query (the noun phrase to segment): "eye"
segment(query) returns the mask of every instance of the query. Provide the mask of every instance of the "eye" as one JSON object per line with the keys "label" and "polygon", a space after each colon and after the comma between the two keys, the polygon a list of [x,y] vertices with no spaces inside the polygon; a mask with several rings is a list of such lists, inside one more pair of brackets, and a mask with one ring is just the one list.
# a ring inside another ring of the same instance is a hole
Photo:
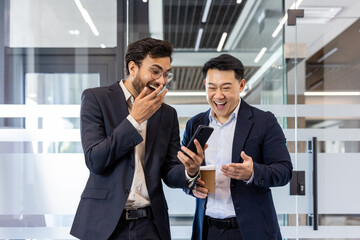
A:
{"label": "eye", "polygon": [[158,69],[151,69],[154,74],[160,74],[162,72]]}

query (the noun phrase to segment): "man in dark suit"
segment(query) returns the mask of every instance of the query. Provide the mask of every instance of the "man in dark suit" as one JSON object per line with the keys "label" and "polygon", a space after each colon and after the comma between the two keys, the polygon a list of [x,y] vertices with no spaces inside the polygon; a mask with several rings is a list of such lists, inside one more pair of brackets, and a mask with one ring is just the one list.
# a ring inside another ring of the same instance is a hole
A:
{"label": "man in dark suit", "polygon": [[[212,108],[206,112],[200,113],[188,121],[184,135],[182,145],[186,145],[194,132],[199,125],[208,125],[215,128],[207,143],[208,147],[205,151],[205,159],[202,165],[216,165],[216,178],[215,193],[209,193],[200,177],[197,181],[194,189],[186,192],[197,197],[192,239],[208,239],[220,240],[224,239],[261,240],[281,240],[281,235],[273,202],[270,187],[282,186],[288,183],[292,175],[292,166],[284,135],[276,119],[272,113],[262,111],[247,104],[239,95],[245,88],[244,67],[241,61],[230,55],[224,54],[208,61],[203,68],[204,83],[206,87],[207,99]],[[179,153],[179,157],[183,162],[190,161],[184,154]],[[190,151],[183,146],[182,150],[190,155]]]}
{"label": "man in dark suit", "polygon": [[[177,153],[180,148],[179,127],[176,111],[171,107],[163,103],[167,90],[160,92],[172,77],[171,68],[171,56],[174,49],[169,42],[148,38],[144,38],[129,45],[125,57],[127,79],[106,87],[88,89],[83,92],[81,107],[81,138],[87,167],[91,171],[80,201],[71,231],[72,235],[84,240],[129,239],[170,239],[170,232],[167,205],[164,195],[161,178],[169,187],[187,188],[193,180],[187,175],[195,175],[197,167],[184,167],[177,158]],[[195,161],[202,162],[203,156],[201,151],[198,155],[193,156]]]}

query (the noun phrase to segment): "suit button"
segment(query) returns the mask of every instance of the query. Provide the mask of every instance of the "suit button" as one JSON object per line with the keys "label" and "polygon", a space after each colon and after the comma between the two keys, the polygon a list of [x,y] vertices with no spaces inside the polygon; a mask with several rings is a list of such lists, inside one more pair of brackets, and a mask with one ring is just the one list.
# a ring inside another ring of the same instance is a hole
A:
{"label": "suit button", "polygon": [[134,169],[134,165],[130,165],[131,168]]}
{"label": "suit button", "polygon": [[125,189],[124,192],[128,194],[130,191],[129,189]]}

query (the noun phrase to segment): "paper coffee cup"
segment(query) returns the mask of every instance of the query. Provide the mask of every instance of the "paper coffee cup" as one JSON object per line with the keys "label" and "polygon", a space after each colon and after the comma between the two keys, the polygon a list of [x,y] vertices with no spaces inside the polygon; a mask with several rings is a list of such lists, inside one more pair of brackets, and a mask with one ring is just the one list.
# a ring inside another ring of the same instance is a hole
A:
{"label": "paper coffee cup", "polygon": [[208,193],[214,193],[215,189],[215,180],[216,166],[214,165],[209,165],[205,166],[200,166],[200,177],[205,183],[205,188],[208,189]]}

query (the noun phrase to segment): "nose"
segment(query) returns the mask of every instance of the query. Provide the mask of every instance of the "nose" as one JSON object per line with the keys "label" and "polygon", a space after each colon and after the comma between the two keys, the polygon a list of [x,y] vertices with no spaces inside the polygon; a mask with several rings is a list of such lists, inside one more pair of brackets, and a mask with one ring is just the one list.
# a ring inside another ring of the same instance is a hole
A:
{"label": "nose", "polygon": [[156,80],[157,82],[158,83],[163,85],[164,87],[168,82],[168,77],[164,77],[164,76],[162,73],[161,76]]}
{"label": "nose", "polygon": [[214,95],[215,98],[220,99],[224,98],[224,95],[221,89],[217,89]]}

